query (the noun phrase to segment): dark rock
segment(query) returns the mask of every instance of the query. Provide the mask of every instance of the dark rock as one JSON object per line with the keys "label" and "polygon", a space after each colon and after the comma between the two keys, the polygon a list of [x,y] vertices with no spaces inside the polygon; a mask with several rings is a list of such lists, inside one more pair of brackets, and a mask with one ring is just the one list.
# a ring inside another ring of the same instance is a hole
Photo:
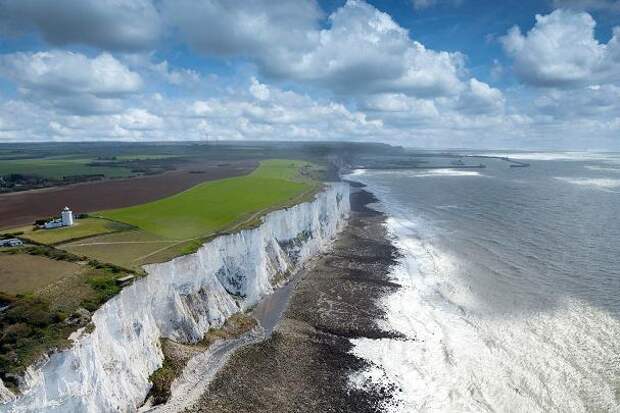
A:
{"label": "dark rock", "polygon": [[398,389],[389,382],[378,386],[367,379],[362,388],[351,388],[350,376],[369,367],[368,362],[351,354],[351,338],[401,338],[399,334],[381,328],[379,321],[386,319],[385,310],[378,304],[381,298],[400,287],[388,278],[390,268],[398,257],[398,252],[388,239],[384,225],[384,215],[367,207],[367,203],[376,202],[376,198],[366,191],[359,190],[351,195],[352,215],[348,226],[334,244],[333,249],[322,257],[305,273],[298,284],[283,318],[271,336],[262,342],[246,346],[238,350],[210,384],[209,389],[189,412],[322,412],[351,412],[360,413],[379,412],[387,405],[394,403],[392,396]]}

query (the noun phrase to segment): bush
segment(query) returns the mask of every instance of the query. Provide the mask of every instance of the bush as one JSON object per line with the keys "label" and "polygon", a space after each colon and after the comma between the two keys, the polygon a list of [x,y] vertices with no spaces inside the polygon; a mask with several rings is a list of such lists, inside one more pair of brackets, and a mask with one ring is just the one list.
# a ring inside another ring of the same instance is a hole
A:
{"label": "bush", "polygon": [[164,360],[162,367],[158,369],[151,375],[150,379],[153,384],[150,394],[153,398],[154,405],[159,405],[167,402],[171,395],[171,386],[177,375],[177,373],[173,367],[167,359]]}
{"label": "bush", "polygon": [[43,328],[48,326],[56,321],[55,313],[50,313],[48,304],[41,300],[35,299],[23,298],[12,307],[7,310],[5,316],[6,321],[11,324],[24,323],[36,327]]}
{"label": "bush", "polygon": [[9,343],[16,343],[20,338],[29,336],[32,334],[33,330],[28,324],[24,323],[16,323],[9,326],[5,328],[0,341],[2,344]]}
{"label": "bush", "polygon": [[87,281],[88,285],[96,292],[96,298],[94,299],[85,300],[82,304],[83,307],[90,311],[94,311],[109,299],[120,292],[121,288],[116,282],[114,277],[107,275],[98,275],[88,278]]}

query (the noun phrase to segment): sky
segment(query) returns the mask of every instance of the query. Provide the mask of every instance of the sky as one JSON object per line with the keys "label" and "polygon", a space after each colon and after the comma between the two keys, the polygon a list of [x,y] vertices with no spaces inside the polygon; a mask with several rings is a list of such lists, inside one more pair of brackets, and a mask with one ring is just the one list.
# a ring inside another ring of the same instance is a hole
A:
{"label": "sky", "polygon": [[418,148],[446,148],[620,150],[620,0],[389,0],[73,0],[0,0],[0,142],[52,141],[292,140],[297,141],[376,141]]}

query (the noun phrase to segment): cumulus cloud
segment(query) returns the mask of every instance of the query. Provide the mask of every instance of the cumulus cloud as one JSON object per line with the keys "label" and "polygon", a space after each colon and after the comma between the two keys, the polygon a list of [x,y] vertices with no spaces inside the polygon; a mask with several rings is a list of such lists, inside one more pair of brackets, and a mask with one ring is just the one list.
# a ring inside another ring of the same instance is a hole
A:
{"label": "cumulus cloud", "polygon": [[[267,67],[277,70],[276,63],[280,63],[290,57],[292,52],[299,52],[307,47],[313,32],[317,29],[322,12],[315,0],[286,0],[274,2],[267,0],[250,0],[234,3],[224,0],[163,0],[161,4],[163,14],[166,18],[168,24],[175,27],[185,41],[197,51],[210,55],[247,57],[259,60]],[[270,59],[275,59],[274,65],[270,64]]]}
{"label": "cumulus cloud", "polygon": [[[584,136],[612,140],[620,130],[620,69],[620,27],[606,44],[594,39],[594,19],[575,6],[538,17],[534,28],[523,33],[517,26],[499,41],[514,63],[515,74],[528,85],[545,87],[521,87],[502,91],[474,77],[468,72],[466,55],[430,49],[414,38],[389,15],[362,0],[348,0],[327,17],[315,0],[249,0],[233,4],[224,0],[56,0],[0,0],[0,24],[12,23],[10,29],[30,33],[33,29],[55,45],[83,44],[107,50],[100,53],[80,46],[81,53],[58,49],[0,55],[0,75],[14,85],[0,98],[0,140],[22,141],[26,139],[98,140],[239,139],[369,140],[419,146],[537,146],[549,137],[578,140]],[[237,75],[214,83],[212,75],[173,65],[195,52],[226,63]],[[176,47],[174,57],[165,50],[156,50],[164,26],[169,44],[187,43],[192,51]],[[507,78],[504,62],[494,61],[491,79]],[[448,0],[416,0],[418,8],[459,3]],[[598,4],[605,0],[590,0],[581,3]]]}
{"label": "cumulus cloud", "polygon": [[171,67],[167,60],[165,60],[158,63],[149,64],[149,68],[159,75],[170,84],[177,86],[192,86],[200,82],[201,76],[195,70],[182,68],[179,69]]}
{"label": "cumulus cloud", "polygon": [[197,4],[194,0],[166,0],[163,7],[171,22],[178,27],[185,39],[197,50],[206,54],[247,57],[256,62],[265,76],[312,83],[340,94],[403,92],[408,94],[433,96],[457,94],[462,87],[460,78],[464,72],[464,57],[460,54],[432,50],[410,39],[408,32],[397,24],[391,17],[363,1],[349,0],[327,19],[328,28],[320,29],[322,14],[315,1],[287,1],[274,3],[263,0],[254,0],[233,5],[225,1],[211,0]]}
{"label": "cumulus cloud", "polygon": [[[58,140],[204,140],[247,139],[280,140],[337,140],[378,141],[417,146],[482,147],[486,145],[508,147],[526,144],[541,146],[548,134],[576,140],[585,133],[594,134],[599,139],[610,139],[617,134],[619,124],[608,119],[603,122],[596,122],[588,118],[570,119],[570,128],[566,128],[567,121],[534,111],[532,115],[494,111],[465,111],[461,108],[466,94],[456,97],[429,99],[421,99],[402,94],[369,95],[355,108],[327,99],[319,99],[272,86],[250,78],[243,88],[229,89],[226,94],[208,98],[169,97],[159,94],[139,94],[129,100],[124,100],[120,109],[112,113],[75,114],[34,100],[11,99],[0,103],[0,141],[15,141],[53,139]],[[487,90],[483,87],[476,98],[487,97],[487,102],[493,102],[493,90]],[[468,82],[471,93],[476,93],[476,82]]]}
{"label": "cumulus cloud", "polygon": [[0,140],[23,140],[26,135],[29,139],[88,140],[177,140],[181,138],[188,140],[219,139],[271,139],[290,140],[298,139],[319,140],[342,139],[370,140],[382,133],[382,123],[378,120],[371,120],[362,112],[350,110],[343,105],[332,101],[318,101],[307,96],[273,87],[252,79],[246,88],[232,90],[229,95],[206,99],[170,98],[157,94],[149,95],[140,95],[131,101],[126,101],[121,109],[113,113],[95,113],[85,116],[60,110],[53,106],[40,104],[33,100],[10,100],[0,104]]}
{"label": "cumulus cloud", "polygon": [[387,14],[362,1],[350,0],[329,17],[330,27],[320,31],[318,41],[311,50],[301,54],[300,58],[292,61],[284,67],[288,75],[296,79],[315,82],[328,87],[338,93],[371,93],[400,92],[418,96],[430,96],[449,95],[458,93],[461,87],[460,75],[463,73],[464,59],[460,53],[440,52],[428,49],[421,43],[411,40],[407,31],[401,27]]}
{"label": "cumulus cloud", "polygon": [[496,113],[500,112],[504,109],[505,101],[503,93],[498,89],[490,87],[489,85],[474,78],[471,78],[469,82],[467,90],[459,97],[457,108],[461,111],[467,113]]}
{"label": "cumulus cloud", "polygon": [[620,87],[613,85],[596,85],[579,89],[563,90],[551,90],[540,96],[534,101],[535,109],[538,114],[546,115],[556,119],[567,121],[578,119],[593,119],[604,122],[611,119],[620,118],[620,107],[617,102],[620,102]]}
{"label": "cumulus cloud", "polygon": [[160,35],[161,29],[160,15],[151,0],[3,0],[0,4],[0,20],[6,28],[14,32],[21,32],[33,29],[38,31],[44,39],[54,45],[83,44],[111,50],[133,51],[151,47]]}
{"label": "cumulus cloud", "polygon": [[570,88],[593,84],[614,82],[620,79],[620,49],[619,44],[620,30],[616,28],[612,39],[605,45],[594,38],[595,21],[589,13],[558,9],[548,15],[536,15],[536,25],[524,35],[516,25],[501,40],[506,53],[513,58],[515,72],[522,81],[533,86]]}
{"label": "cumulus cloud", "polygon": [[139,74],[132,71],[107,52],[91,58],[79,53],[55,50],[55,51],[31,53],[15,53],[0,56],[0,74],[16,83],[22,94],[47,104],[59,106],[71,111],[109,112],[118,108],[118,99],[127,95],[136,93],[142,88],[142,80]]}

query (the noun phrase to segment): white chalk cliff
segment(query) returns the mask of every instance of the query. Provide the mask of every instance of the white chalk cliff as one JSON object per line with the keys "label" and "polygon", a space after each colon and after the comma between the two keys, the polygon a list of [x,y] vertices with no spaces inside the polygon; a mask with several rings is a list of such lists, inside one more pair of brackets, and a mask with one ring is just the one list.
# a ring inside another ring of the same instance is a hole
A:
{"label": "white chalk cliff", "polygon": [[145,266],[147,275],[125,288],[93,314],[94,331],[74,333],[72,348],[51,355],[41,366],[30,368],[18,397],[14,398],[0,381],[0,412],[133,412],[142,403],[150,388],[149,376],[162,365],[163,357],[160,346],[160,338],[165,337],[180,341],[195,342],[201,339],[210,327],[220,327],[230,315],[254,306],[260,298],[273,291],[274,283],[285,274],[296,269],[308,258],[324,249],[345,224],[350,209],[348,184],[331,184],[312,201],[268,214],[259,227],[216,238],[203,246],[195,253],[164,263]]}

